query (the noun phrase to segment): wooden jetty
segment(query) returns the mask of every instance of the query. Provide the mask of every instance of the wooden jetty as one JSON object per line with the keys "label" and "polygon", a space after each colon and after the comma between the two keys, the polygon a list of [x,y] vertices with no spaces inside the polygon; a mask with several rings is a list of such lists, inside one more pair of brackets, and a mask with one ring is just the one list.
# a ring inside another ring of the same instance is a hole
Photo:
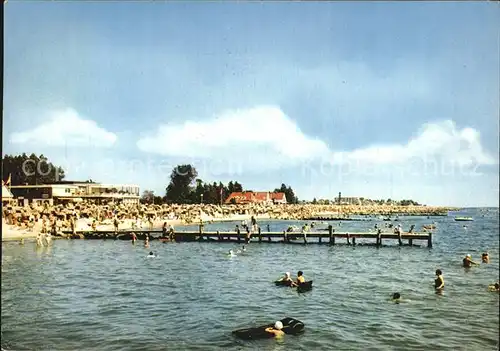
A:
{"label": "wooden jetty", "polygon": [[414,241],[427,241],[427,247],[432,248],[432,232],[420,233],[404,233],[398,234],[394,233],[346,232],[336,232],[330,224],[327,232],[314,232],[302,233],[282,231],[283,232],[263,232],[260,227],[256,233],[249,233],[245,231],[238,230],[233,232],[213,231],[204,231],[201,225],[198,231],[176,231],[166,235],[162,230],[150,230],[144,229],[109,231],[81,231],[74,233],[67,231],[62,233],[69,238],[94,239],[110,239],[131,240],[133,233],[138,240],[145,240],[146,236],[151,240],[167,240],[172,239],[178,242],[191,241],[229,242],[244,243],[256,242],[261,243],[287,243],[322,244],[335,245],[344,242],[337,239],[346,239],[345,243],[349,245],[356,245],[356,239],[371,239],[372,245],[381,246],[384,239],[397,240],[400,246],[404,245],[405,240],[409,246],[414,246]]}

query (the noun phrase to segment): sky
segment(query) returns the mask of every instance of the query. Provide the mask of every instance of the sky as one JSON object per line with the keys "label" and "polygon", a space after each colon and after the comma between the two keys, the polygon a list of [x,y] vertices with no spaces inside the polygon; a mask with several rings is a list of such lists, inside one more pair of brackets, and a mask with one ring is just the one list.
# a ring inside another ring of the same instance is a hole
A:
{"label": "sky", "polygon": [[193,163],[204,182],[238,180],[246,189],[270,192],[284,183],[292,187],[300,199],[331,199],[338,195],[382,199],[410,199],[430,205],[472,206],[499,206],[499,42],[500,7],[492,2],[203,2],[18,2],[10,0],[4,8],[4,77],[3,154],[41,153],[66,170],[66,180],[92,180],[105,183],[134,184],[163,196],[173,168],[178,164]]}

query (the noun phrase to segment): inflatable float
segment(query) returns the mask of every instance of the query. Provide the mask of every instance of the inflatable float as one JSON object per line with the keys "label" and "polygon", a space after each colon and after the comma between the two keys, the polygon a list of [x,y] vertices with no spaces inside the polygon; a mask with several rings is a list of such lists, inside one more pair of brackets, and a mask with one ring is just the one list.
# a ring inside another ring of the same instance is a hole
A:
{"label": "inflatable float", "polygon": [[276,286],[291,286],[292,281],[289,281],[279,280],[274,282]]}
{"label": "inflatable float", "polygon": [[297,292],[300,293],[306,292],[312,290],[312,285],[313,281],[311,280],[312,281],[308,281],[301,284],[297,287]]}
{"label": "inflatable float", "polygon": [[[270,327],[274,327],[274,322],[269,324],[252,328],[248,328],[236,330],[231,333],[240,339],[249,340],[255,340],[260,339],[273,338],[274,335],[265,331],[266,328]],[[283,327],[282,331],[288,335],[296,335],[303,332],[305,326],[302,322],[292,318],[288,317],[282,319]]]}
{"label": "inflatable float", "polygon": [[[311,280],[312,281],[308,281],[301,284],[297,287],[297,292],[302,293],[302,292],[306,292],[312,290],[312,285],[313,281]],[[289,281],[282,281],[278,280],[273,283],[277,286],[286,286],[290,287],[291,286],[291,282]]]}

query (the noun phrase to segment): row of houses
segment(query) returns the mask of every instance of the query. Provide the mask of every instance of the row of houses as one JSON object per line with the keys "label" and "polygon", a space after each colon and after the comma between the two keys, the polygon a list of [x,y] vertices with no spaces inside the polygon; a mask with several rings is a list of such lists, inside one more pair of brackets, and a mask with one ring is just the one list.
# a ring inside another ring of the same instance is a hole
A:
{"label": "row of houses", "polygon": [[285,193],[279,192],[259,192],[247,191],[245,192],[234,192],[229,195],[225,202],[227,204],[247,204],[251,203],[268,204],[286,204],[287,202]]}
{"label": "row of houses", "polygon": [[35,185],[21,185],[6,187],[4,183],[2,186],[2,202],[11,201],[15,201],[22,205],[28,203],[41,203],[58,204],[72,202],[79,202],[83,201],[92,202],[98,204],[105,204],[111,202],[129,204],[138,204],[140,199],[139,186],[135,185],[111,184],[104,184],[93,182],[62,181],[51,184]]}

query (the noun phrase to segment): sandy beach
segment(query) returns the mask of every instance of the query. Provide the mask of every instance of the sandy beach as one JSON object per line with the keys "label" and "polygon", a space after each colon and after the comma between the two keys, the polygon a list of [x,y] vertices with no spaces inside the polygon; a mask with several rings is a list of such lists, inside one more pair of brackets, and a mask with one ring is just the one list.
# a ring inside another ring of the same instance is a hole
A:
{"label": "sandy beach", "polygon": [[447,213],[448,208],[420,206],[391,206],[377,205],[359,206],[349,205],[345,206],[304,204],[290,205],[249,204],[245,205],[225,205],[221,206],[208,204],[186,205],[167,204],[159,205],[112,205],[100,206],[86,203],[75,205],[30,205],[21,207],[12,205],[4,206],[2,214],[2,241],[36,238],[37,233],[47,231],[59,233],[63,231],[73,230],[77,232],[88,231],[113,231],[115,227],[114,222],[118,221],[118,230],[161,229],[165,222],[170,226],[176,227],[204,222],[237,221],[250,220],[253,215],[257,220],[267,219],[300,220],[323,216],[349,216],[358,215],[371,217],[375,216],[408,215],[442,215]]}

